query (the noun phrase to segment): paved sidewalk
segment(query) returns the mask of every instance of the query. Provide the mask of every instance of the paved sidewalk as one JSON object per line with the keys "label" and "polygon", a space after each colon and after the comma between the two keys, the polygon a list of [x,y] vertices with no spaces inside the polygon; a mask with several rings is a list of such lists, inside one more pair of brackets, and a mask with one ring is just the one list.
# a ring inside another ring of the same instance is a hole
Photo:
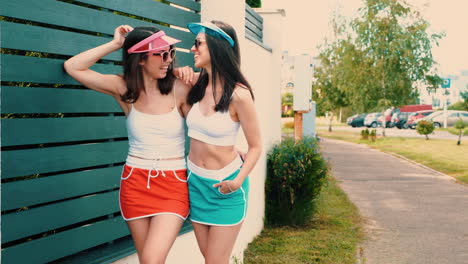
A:
{"label": "paved sidewalk", "polygon": [[347,142],[322,138],[321,145],[321,150],[324,156],[331,163],[333,176],[338,179],[342,188],[357,207],[364,218],[368,238],[363,244],[363,255],[360,263],[373,264],[468,264],[468,186],[455,183],[453,178],[429,169],[370,148],[366,146]]}

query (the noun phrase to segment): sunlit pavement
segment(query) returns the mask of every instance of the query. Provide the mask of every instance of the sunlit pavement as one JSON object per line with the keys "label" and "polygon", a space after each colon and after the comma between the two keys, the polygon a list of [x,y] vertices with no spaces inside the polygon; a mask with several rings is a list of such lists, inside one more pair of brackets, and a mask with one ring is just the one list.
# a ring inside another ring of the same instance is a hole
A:
{"label": "sunlit pavement", "polygon": [[[406,137],[425,138],[425,136],[418,134],[415,129],[400,129],[393,127],[395,128],[385,128],[385,135],[392,137]],[[431,135],[430,133],[429,138],[440,139],[450,139],[457,140],[459,136],[451,134],[447,131],[440,130],[436,130]],[[358,132],[358,133],[362,130],[368,127],[358,127],[354,128],[350,126],[332,126],[332,130],[339,131],[349,131]],[[328,130],[328,126],[318,126],[316,130]],[[377,134],[380,135],[382,134],[383,128],[379,127],[374,129],[377,129]],[[463,138],[468,138],[467,136],[463,136]],[[367,128],[370,130],[373,128]],[[468,264],[468,260],[467,263]]]}
{"label": "sunlit pavement", "polygon": [[468,186],[456,183],[451,177],[417,165],[362,145],[324,138],[321,139],[321,150],[324,156],[330,163],[333,175],[351,200],[358,208],[365,221],[365,227],[368,238],[363,245],[362,263],[373,264],[468,264]]}

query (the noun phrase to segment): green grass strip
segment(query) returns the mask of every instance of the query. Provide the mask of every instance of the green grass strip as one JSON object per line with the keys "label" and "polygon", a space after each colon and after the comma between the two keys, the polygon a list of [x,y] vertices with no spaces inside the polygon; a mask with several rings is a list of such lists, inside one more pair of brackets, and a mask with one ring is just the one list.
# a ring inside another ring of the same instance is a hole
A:
{"label": "green grass strip", "polygon": [[250,244],[244,254],[244,264],[257,264],[261,263],[276,264],[293,263],[350,264],[356,262],[356,254],[358,246],[364,236],[361,227],[361,218],[356,208],[348,199],[346,195],[338,186],[334,179],[330,177],[325,185],[319,198],[317,211],[309,225],[302,227],[265,227],[261,234]]}

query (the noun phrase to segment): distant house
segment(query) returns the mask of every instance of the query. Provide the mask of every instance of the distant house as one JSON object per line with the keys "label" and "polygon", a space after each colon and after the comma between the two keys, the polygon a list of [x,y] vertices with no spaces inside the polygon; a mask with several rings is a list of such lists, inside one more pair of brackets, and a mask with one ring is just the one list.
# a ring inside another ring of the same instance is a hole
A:
{"label": "distant house", "polygon": [[442,78],[450,78],[450,88],[439,88],[434,91],[428,90],[424,87],[419,88],[419,104],[431,104],[435,108],[443,108],[445,100],[447,100],[447,106],[463,100],[461,93],[468,91],[468,70],[462,70],[458,72],[450,75],[442,76]]}

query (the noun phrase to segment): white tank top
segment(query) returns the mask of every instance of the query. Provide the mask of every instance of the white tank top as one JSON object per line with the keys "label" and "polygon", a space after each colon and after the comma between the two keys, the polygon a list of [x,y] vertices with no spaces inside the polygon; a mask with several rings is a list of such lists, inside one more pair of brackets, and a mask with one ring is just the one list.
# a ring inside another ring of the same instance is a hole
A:
{"label": "white tank top", "polygon": [[204,116],[201,112],[199,106],[199,101],[192,106],[192,107],[188,114],[186,119],[188,130],[188,136],[209,144],[221,146],[231,146],[235,145],[240,124],[239,122],[234,122],[231,117],[229,111],[223,112],[216,112],[208,116]]}
{"label": "white tank top", "polygon": [[127,127],[129,143],[129,155],[147,159],[161,159],[181,157],[184,156],[185,138],[185,133],[184,120],[179,113],[175,98],[175,89],[174,91],[174,109],[170,112],[162,114],[148,114],[140,112],[132,105],[130,112],[127,118]]}

